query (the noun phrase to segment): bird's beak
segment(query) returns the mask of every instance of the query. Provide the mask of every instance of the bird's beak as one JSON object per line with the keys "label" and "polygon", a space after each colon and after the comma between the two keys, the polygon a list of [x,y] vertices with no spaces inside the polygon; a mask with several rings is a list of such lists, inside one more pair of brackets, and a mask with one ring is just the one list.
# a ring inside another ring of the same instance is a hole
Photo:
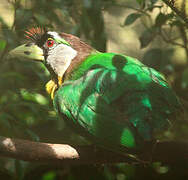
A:
{"label": "bird's beak", "polygon": [[13,58],[17,57],[19,58],[21,57],[34,60],[42,61],[44,60],[43,51],[43,50],[33,43],[27,43],[29,44],[24,44],[20,46],[17,47],[9,52],[9,56]]}

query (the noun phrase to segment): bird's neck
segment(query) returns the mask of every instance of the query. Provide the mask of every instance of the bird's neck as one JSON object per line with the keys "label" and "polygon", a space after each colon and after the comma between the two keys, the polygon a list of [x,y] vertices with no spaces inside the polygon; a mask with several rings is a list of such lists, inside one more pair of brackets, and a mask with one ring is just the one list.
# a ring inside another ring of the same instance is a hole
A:
{"label": "bird's neck", "polygon": [[88,56],[89,56],[93,53],[94,53],[98,52],[93,48],[87,44],[80,40],[81,39],[77,37],[70,34],[62,33],[62,37],[71,45],[71,47],[77,51],[77,55],[76,56],[72,61],[70,65],[67,69],[64,75],[63,76],[63,81],[69,80],[72,79],[72,75],[75,70],[86,60]]}
{"label": "bird's neck", "polygon": [[77,37],[69,34],[63,33],[61,35],[71,46],[77,53],[75,57],[72,59],[70,64],[62,76],[53,76],[51,80],[46,84],[46,90],[53,100],[56,90],[62,85],[64,81],[69,80],[72,78],[72,75],[76,68],[80,66],[85,59],[93,53],[97,52],[96,50],[82,41]]}

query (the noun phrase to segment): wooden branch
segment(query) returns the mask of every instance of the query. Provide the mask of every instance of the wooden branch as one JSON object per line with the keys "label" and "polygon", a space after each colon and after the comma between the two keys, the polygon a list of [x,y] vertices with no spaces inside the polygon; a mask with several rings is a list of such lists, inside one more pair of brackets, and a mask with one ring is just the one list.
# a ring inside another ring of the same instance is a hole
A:
{"label": "wooden branch", "polygon": [[[0,156],[13,158],[21,160],[36,162],[40,163],[44,163],[60,165],[66,164],[95,164],[112,163],[125,162],[132,163],[139,162],[135,159],[130,158],[132,157],[122,155],[109,151],[102,149],[97,149],[92,146],[83,146],[73,147],[69,145],[63,144],[54,144],[35,142],[30,141],[26,140],[13,139],[4,137],[0,137]],[[169,142],[158,142],[155,147],[152,158],[153,161],[158,161],[166,163],[188,163],[188,142]],[[145,149],[143,154],[140,154],[139,157],[143,160],[148,160],[148,149]],[[150,155],[149,159],[152,157]]]}
{"label": "wooden branch", "polygon": [[161,0],[164,2],[175,12],[184,20],[188,27],[188,1],[186,0]]}
{"label": "wooden branch", "polygon": [[100,163],[127,162],[131,162],[132,158],[125,156],[119,155],[115,153],[105,150],[101,150],[103,149],[98,150],[93,146],[89,146],[73,147],[69,145],[65,144],[55,144],[35,142],[26,140],[6,138],[7,137],[0,137],[0,156],[9,157],[21,160],[36,162],[42,163],[69,164],[79,164]]}

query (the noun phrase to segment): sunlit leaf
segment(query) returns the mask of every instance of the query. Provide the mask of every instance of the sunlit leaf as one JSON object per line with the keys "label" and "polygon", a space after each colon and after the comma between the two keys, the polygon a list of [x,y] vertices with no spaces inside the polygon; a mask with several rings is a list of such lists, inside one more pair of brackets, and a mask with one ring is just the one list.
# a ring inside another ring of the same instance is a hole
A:
{"label": "sunlit leaf", "polygon": [[35,99],[39,104],[43,105],[47,105],[49,103],[46,97],[40,94],[36,93],[34,95]]}
{"label": "sunlit leaf", "polygon": [[39,103],[37,104],[46,105],[49,103],[47,98],[40,94],[36,93],[32,93],[28,91],[25,89],[21,89],[20,92],[22,96],[25,100],[29,100]]}
{"label": "sunlit leaf", "polygon": [[21,89],[20,92],[21,96],[26,100],[30,100],[35,101],[35,98],[32,93],[31,93],[24,89]]}

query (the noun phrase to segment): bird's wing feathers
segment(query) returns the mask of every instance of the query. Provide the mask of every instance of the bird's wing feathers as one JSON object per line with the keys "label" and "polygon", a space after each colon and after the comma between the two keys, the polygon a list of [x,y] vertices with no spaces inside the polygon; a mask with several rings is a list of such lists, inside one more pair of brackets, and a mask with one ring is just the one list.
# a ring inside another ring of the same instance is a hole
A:
{"label": "bird's wing feathers", "polygon": [[[121,146],[130,148],[136,146],[140,140],[151,140],[154,131],[163,129],[169,126],[169,122],[168,118],[170,114],[174,113],[179,105],[177,98],[171,89],[170,89],[162,75],[153,69],[146,67],[142,64],[136,61],[132,61],[121,67],[122,62],[118,63],[118,62],[113,63],[114,68],[103,66],[100,64],[90,67],[88,71],[81,77],[76,80],[72,80],[65,83],[63,85],[56,93],[54,101],[55,108],[65,117],[70,125],[82,131],[100,143],[104,143],[110,144],[115,147]],[[113,59],[109,58],[109,62]]]}

